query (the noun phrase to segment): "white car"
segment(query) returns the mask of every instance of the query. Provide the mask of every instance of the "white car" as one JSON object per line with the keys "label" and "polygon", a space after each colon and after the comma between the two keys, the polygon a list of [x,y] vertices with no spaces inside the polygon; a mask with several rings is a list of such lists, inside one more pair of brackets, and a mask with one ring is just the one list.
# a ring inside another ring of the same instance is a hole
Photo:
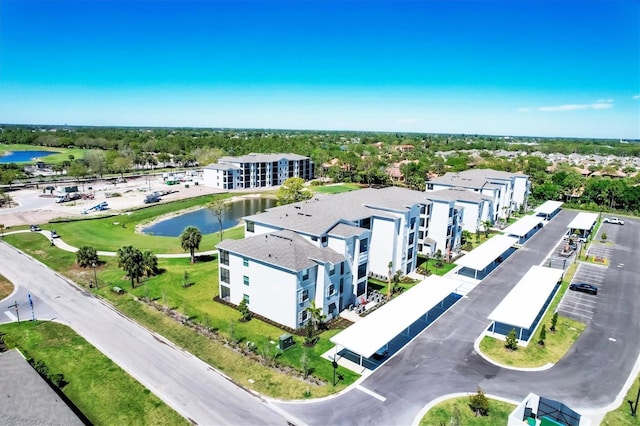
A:
{"label": "white car", "polygon": [[605,223],[609,223],[614,224],[624,225],[624,221],[620,219],[617,217],[612,217],[608,218],[609,217],[605,218],[603,222]]}

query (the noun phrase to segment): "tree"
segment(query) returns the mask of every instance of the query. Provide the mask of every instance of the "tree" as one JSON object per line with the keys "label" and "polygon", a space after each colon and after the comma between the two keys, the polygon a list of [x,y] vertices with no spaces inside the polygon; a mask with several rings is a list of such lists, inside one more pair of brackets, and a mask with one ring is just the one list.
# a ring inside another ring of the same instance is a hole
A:
{"label": "tree", "polygon": [[482,223],[485,236],[485,238],[488,238],[489,231],[491,226],[491,221],[489,220],[483,220]]}
{"label": "tree", "polygon": [[475,413],[476,417],[481,416],[487,416],[489,411],[489,401],[484,392],[480,386],[478,386],[478,391],[474,394],[469,396],[469,408]]}
{"label": "tree", "polygon": [[132,288],[135,287],[134,280],[139,283],[139,279],[143,272],[143,255],[140,250],[129,245],[130,246],[124,246],[119,249],[117,253],[118,263],[118,267],[122,268],[127,274],[130,277]]}
{"label": "tree", "polygon": [[307,307],[306,310],[310,315],[311,322],[313,323],[314,330],[318,330],[319,326],[324,320],[327,317],[323,313],[321,307],[316,307],[315,300],[312,300],[310,306]]}
{"label": "tree", "polygon": [[124,156],[119,156],[114,159],[111,165],[111,169],[115,172],[121,174],[121,177],[127,171],[132,168],[132,161],[128,158]]}
{"label": "tree", "polygon": [[251,319],[251,313],[248,305],[246,299],[243,298],[239,305],[238,304],[238,309],[241,314],[241,318],[243,321],[247,321]]}
{"label": "tree", "polygon": [[202,234],[198,228],[194,226],[187,226],[183,231],[180,237],[183,250],[190,251],[191,263],[195,263],[195,250],[199,249],[199,246],[202,238]]}
{"label": "tree", "polygon": [[312,197],[312,193],[304,187],[304,179],[297,177],[291,177],[284,181],[277,193],[278,203],[279,206],[310,199]]}
{"label": "tree", "polygon": [[514,327],[508,334],[506,337],[505,346],[509,350],[513,351],[517,350],[518,345],[518,341],[516,331]]}
{"label": "tree", "polygon": [[545,345],[546,335],[546,326],[544,323],[540,331],[538,343],[539,345],[543,346]]}
{"label": "tree", "polygon": [[391,260],[388,264],[388,283],[387,296],[390,301],[392,294],[392,281],[393,267],[393,263]]}
{"label": "tree", "polygon": [[92,247],[88,246],[82,246],[76,253],[76,258],[78,266],[84,268],[92,266],[98,263],[98,257],[96,249]]}
{"label": "tree", "polygon": [[450,420],[449,426],[461,426],[461,414],[459,408],[455,405]]}
{"label": "tree", "polygon": [[550,331],[555,332],[556,330],[557,323],[558,319],[558,312],[555,312],[552,317]]}
{"label": "tree", "polygon": [[303,349],[303,351],[300,360],[300,364],[303,370],[303,375],[304,379],[307,379],[312,370],[310,363],[309,357],[306,349]]}
{"label": "tree", "polygon": [[151,251],[147,250],[142,255],[143,260],[142,263],[142,270],[144,276],[148,277],[156,275],[158,272],[158,261],[157,257]]}
{"label": "tree", "polygon": [[85,155],[84,159],[93,173],[99,175],[101,178],[105,172],[107,168],[107,159],[103,151],[99,150],[89,150]]}
{"label": "tree", "polygon": [[222,221],[223,215],[229,208],[229,205],[222,199],[216,199],[206,204],[206,207],[214,213],[217,218],[219,227],[220,241],[222,241],[223,237],[223,225]]}

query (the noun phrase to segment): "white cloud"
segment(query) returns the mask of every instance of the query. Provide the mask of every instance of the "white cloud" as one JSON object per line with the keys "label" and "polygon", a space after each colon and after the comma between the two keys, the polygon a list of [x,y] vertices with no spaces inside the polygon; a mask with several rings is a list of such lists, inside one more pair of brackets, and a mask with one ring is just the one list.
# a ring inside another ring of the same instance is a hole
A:
{"label": "white cloud", "polygon": [[613,103],[614,100],[612,99],[600,99],[595,102],[597,103]]}
{"label": "white cloud", "polygon": [[640,95],[636,95],[632,96],[632,99],[636,100],[640,99]]}
{"label": "white cloud", "polygon": [[567,111],[591,109],[597,110],[613,108],[613,102],[602,102],[598,101],[593,103],[587,104],[569,104],[553,106],[548,106],[538,107],[537,110],[544,112]]}
{"label": "white cloud", "polygon": [[525,107],[520,107],[522,108],[517,108],[517,112],[525,113],[526,112],[530,112],[531,110],[531,108]]}

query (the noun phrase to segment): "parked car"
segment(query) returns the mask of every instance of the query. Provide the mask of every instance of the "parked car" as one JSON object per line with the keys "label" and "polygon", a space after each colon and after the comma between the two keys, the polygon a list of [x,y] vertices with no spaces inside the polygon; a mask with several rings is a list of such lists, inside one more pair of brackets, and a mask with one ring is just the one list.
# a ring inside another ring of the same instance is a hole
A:
{"label": "parked car", "polygon": [[55,230],[52,230],[51,233],[51,238],[59,238],[59,236]]}
{"label": "parked car", "polygon": [[620,225],[624,225],[624,221],[623,220],[618,218],[619,217],[606,217],[603,222],[606,223],[616,224]]}
{"label": "parked car", "polygon": [[570,284],[569,289],[575,291],[582,292],[594,295],[597,295],[598,291],[597,287],[591,284],[585,283],[576,283],[571,285]]}
{"label": "parked car", "polygon": [[36,232],[41,230],[41,228],[37,225],[31,225],[30,227],[30,231],[32,232]]}

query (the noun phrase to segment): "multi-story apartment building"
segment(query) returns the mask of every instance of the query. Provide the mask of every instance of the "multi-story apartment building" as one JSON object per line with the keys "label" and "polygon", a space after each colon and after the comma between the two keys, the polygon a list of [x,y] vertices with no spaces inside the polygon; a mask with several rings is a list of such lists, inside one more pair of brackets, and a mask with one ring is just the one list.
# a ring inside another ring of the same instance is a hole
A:
{"label": "multi-story apartment building", "polygon": [[[425,226],[430,203],[422,192],[399,188],[380,189],[368,189],[333,195],[320,195],[310,200],[274,208],[260,214],[245,217],[245,240],[222,241],[218,246],[220,253],[220,296],[234,303],[239,303],[246,293],[251,311],[293,328],[301,326],[301,313],[290,308],[285,318],[281,316],[279,303],[269,304],[268,299],[282,297],[291,303],[293,293],[308,287],[310,296],[310,300],[297,307],[303,311],[312,299],[329,319],[352,304],[358,304],[367,293],[367,279],[370,274],[386,278],[388,271],[400,271],[404,274],[415,271],[420,235],[426,236]],[[253,289],[247,293],[243,270],[253,261],[256,267],[274,269],[269,272],[263,271],[249,277],[249,286],[269,290],[254,296]],[[289,249],[301,246],[299,255],[308,259],[302,269],[280,264],[295,254]],[[292,242],[290,246],[274,244],[269,256],[255,249],[264,242],[281,242],[279,237],[283,231]],[[296,275],[297,281],[291,279],[287,285],[280,285],[276,276],[281,276],[285,270]],[[336,273],[321,273],[310,271],[304,280],[304,269],[314,269],[309,262],[314,262],[316,270],[330,271],[332,267],[340,270]],[[323,252],[323,257],[311,250],[308,245]],[[337,257],[328,257],[327,251],[332,253]]]}
{"label": "multi-story apartment building", "polygon": [[447,257],[458,250],[461,244],[462,228],[461,224],[462,220],[462,214],[464,209],[456,205],[456,201],[440,197],[436,197],[431,200],[430,213],[428,220],[426,231],[426,237],[419,246],[420,253],[432,256],[439,251],[443,256]]}
{"label": "multi-story apartment building", "polygon": [[526,206],[527,198],[530,191],[530,183],[527,175],[487,169],[472,169],[461,172],[449,172],[442,176],[428,181],[426,187],[427,192],[456,187],[463,188],[490,197],[493,201],[490,221],[495,222],[499,219],[504,219],[508,217],[522,205]]}
{"label": "multi-story apartment building", "polygon": [[314,178],[314,163],[307,157],[295,154],[252,154],[236,157],[221,157],[217,163],[204,167],[203,178],[204,185],[225,190],[268,187],[281,185],[287,179],[291,177],[299,177],[305,180],[310,180]]}
{"label": "multi-story apartment building", "polygon": [[493,201],[491,197],[463,188],[450,187],[434,191],[427,193],[427,198],[432,201],[453,201],[456,208],[462,211],[462,215],[460,223],[462,230],[466,230],[473,233],[482,228],[482,223],[487,220],[492,221]]}

